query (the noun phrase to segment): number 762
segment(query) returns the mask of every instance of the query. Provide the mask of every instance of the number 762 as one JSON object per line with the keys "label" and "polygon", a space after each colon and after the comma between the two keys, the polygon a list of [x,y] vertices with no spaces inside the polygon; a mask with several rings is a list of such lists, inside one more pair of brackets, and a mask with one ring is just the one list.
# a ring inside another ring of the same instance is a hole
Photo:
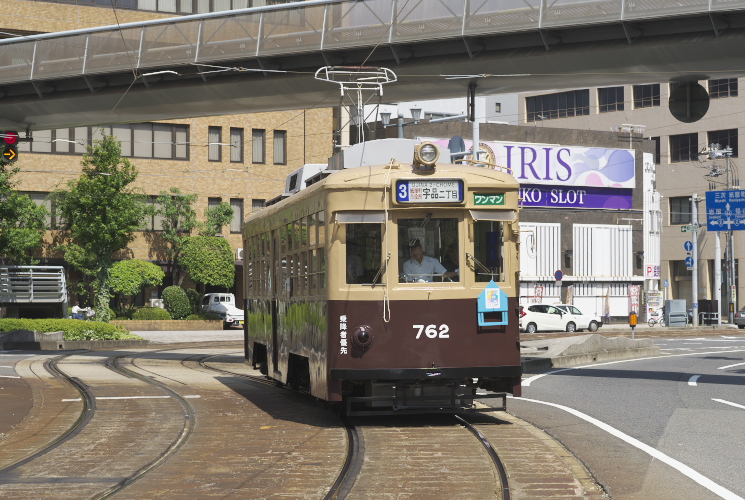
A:
{"label": "number 762", "polygon": [[417,332],[416,339],[419,339],[422,335],[423,331],[428,338],[449,338],[449,325],[443,324],[438,326],[433,324],[431,325],[413,325],[413,327]]}

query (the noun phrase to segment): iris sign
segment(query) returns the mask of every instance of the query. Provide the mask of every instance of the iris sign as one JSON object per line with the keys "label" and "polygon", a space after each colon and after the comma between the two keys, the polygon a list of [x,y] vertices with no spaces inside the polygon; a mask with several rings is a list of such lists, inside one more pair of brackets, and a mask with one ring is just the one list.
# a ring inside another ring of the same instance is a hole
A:
{"label": "iris sign", "polygon": [[[500,166],[509,169],[522,186],[521,191],[524,206],[534,206],[564,208],[613,209],[632,209],[632,191],[635,186],[635,163],[634,150],[626,149],[595,148],[523,143],[491,142],[482,142],[480,147],[487,152],[480,158]],[[448,140],[431,140],[439,146],[447,147]],[[467,150],[473,147],[471,141],[465,141]]]}

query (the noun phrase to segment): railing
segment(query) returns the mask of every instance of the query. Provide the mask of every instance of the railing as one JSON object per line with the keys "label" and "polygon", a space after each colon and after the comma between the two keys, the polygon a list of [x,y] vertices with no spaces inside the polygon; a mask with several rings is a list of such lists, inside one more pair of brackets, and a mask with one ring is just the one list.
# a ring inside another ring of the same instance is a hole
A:
{"label": "railing", "polygon": [[67,296],[64,268],[60,266],[0,266],[0,304],[60,303],[66,302]]}
{"label": "railing", "polygon": [[0,84],[4,84],[127,71],[143,73],[161,71],[186,64],[218,64],[225,61],[405,43],[592,25],[599,23],[647,20],[745,9],[745,0],[434,0],[412,2],[401,0],[312,0],[303,2],[178,17],[112,26],[0,40]]}

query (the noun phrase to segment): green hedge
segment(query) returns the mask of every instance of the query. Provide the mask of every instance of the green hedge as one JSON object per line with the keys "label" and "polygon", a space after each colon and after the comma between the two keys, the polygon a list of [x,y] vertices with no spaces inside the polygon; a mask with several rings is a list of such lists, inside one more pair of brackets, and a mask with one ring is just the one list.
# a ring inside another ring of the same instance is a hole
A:
{"label": "green hedge", "polygon": [[0,332],[6,332],[16,330],[26,330],[44,332],[44,333],[62,331],[64,340],[109,340],[142,339],[140,337],[130,334],[128,330],[120,326],[107,323],[90,321],[67,319],[25,319],[5,318],[0,320]]}
{"label": "green hedge", "polygon": [[201,302],[202,296],[197,290],[192,288],[187,288],[185,292],[190,303],[191,309],[191,314],[199,314],[201,310]]}
{"label": "green hedge", "polygon": [[164,308],[170,313],[172,318],[178,320],[183,319],[192,312],[190,303],[186,293],[181,287],[175,286],[169,286],[163,290],[162,295]]}
{"label": "green hedge", "polygon": [[155,308],[147,307],[143,307],[135,311],[132,316],[132,320],[171,320],[172,318],[169,312],[164,309],[156,307]]}
{"label": "green hedge", "polygon": [[222,320],[222,318],[214,314],[210,313],[202,312],[197,312],[199,313],[194,313],[186,317],[185,319],[190,320]]}

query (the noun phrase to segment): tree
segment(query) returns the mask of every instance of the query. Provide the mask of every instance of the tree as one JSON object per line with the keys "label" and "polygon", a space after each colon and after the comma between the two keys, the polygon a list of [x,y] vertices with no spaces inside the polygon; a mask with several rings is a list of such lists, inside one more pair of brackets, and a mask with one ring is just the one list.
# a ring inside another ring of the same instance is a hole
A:
{"label": "tree", "polygon": [[112,290],[123,295],[130,296],[136,295],[146,286],[159,286],[162,284],[165,274],[159,266],[149,262],[137,259],[130,259],[116,262],[111,268],[110,275],[110,286]]}
{"label": "tree", "polygon": [[191,237],[191,231],[198,226],[196,212],[191,206],[197,201],[197,194],[185,195],[177,188],[171,187],[168,192],[162,191],[157,200],[158,209],[154,213],[162,218],[162,225],[163,229],[161,235],[167,246],[165,257],[168,262],[173,279],[173,283],[179,286],[182,284],[184,276],[181,272],[181,260],[184,243]]}
{"label": "tree", "polygon": [[188,271],[192,280],[196,283],[218,286],[229,288],[233,286],[235,278],[235,265],[232,247],[225,238],[213,236],[200,236],[189,239],[184,246],[182,263]]}
{"label": "tree", "polygon": [[215,236],[221,232],[222,227],[230,223],[233,218],[234,212],[231,206],[227,202],[222,202],[215,206],[207,208],[204,213],[206,221],[200,224],[199,233],[200,236]]}
{"label": "tree", "polygon": [[5,258],[9,264],[34,264],[38,262],[33,256],[33,251],[42,247],[43,232],[47,229],[45,221],[48,212],[45,207],[36,205],[27,195],[21,195],[14,191],[14,184],[11,179],[19,170],[19,168],[0,164],[0,258]]}
{"label": "tree", "polygon": [[144,197],[130,186],[137,179],[137,168],[121,155],[121,145],[111,136],[104,136],[103,140],[96,142],[83,157],[80,179],[68,181],[67,190],[57,190],[54,194],[60,214],[64,222],[64,231],[69,243],[63,248],[66,260],[78,269],[92,276],[95,295],[96,320],[108,322],[110,318],[109,303],[111,297],[110,278],[113,256],[118,251],[125,249],[134,238],[135,232],[143,226],[146,212]]}

